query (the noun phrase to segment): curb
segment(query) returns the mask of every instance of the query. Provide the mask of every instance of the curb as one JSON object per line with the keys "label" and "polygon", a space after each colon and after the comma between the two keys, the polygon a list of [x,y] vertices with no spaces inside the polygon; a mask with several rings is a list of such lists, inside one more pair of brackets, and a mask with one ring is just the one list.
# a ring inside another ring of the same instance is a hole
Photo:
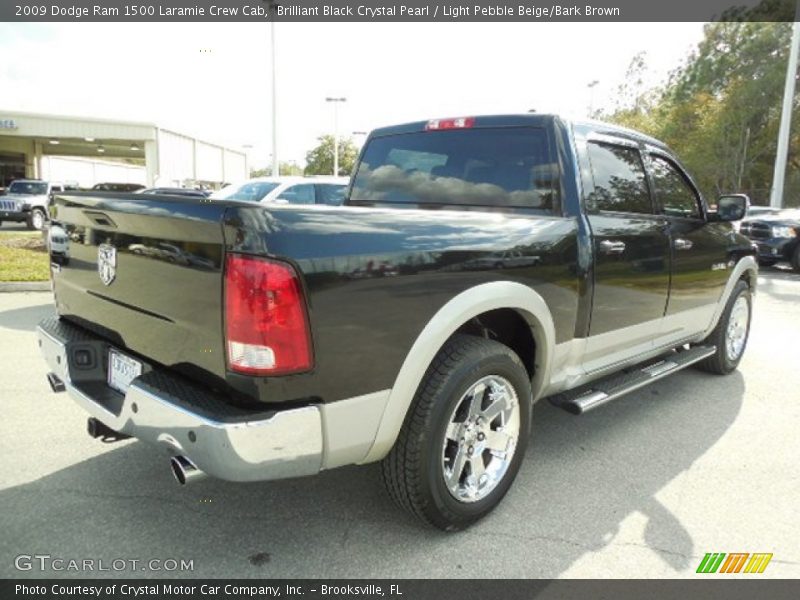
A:
{"label": "curb", "polygon": [[0,282],[0,293],[23,292],[36,292],[51,291],[50,281],[40,281],[38,282]]}

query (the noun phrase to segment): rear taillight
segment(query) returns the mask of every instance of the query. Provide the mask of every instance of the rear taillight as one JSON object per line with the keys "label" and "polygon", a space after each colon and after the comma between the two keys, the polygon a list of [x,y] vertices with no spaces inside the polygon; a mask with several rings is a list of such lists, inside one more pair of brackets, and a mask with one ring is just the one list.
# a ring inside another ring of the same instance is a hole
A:
{"label": "rear taillight", "polygon": [[458,117],[460,118],[436,119],[428,121],[425,128],[428,131],[444,130],[469,128],[473,127],[475,121],[474,117]]}
{"label": "rear taillight", "polygon": [[294,269],[286,263],[244,255],[230,254],[226,256],[225,273],[225,316],[227,356],[229,368],[233,371],[253,375],[280,375],[306,371],[312,367],[312,357],[309,326],[299,279]]}

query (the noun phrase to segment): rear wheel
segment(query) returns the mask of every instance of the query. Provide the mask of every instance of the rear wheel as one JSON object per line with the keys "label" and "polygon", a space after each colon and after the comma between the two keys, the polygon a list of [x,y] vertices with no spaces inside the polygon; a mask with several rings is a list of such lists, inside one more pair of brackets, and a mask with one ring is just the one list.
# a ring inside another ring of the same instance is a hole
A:
{"label": "rear wheel", "polygon": [[466,527],[491,511],[505,495],[518,472],[530,432],[531,388],[528,374],[517,355],[505,345],[479,337],[456,335],[444,347],[435,358],[419,388],[394,447],[382,464],[383,479],[389,493],[397,504],[424,521],[445,530],[456,530]]}
{"label": "rear wheel", "polygon": [[716,345],[716,353],[698,363],[698,367],[706,371],[718,374],[728,374],[737,368],[746,347],[749,334],[752,310],[752,297],[749,286],[742,279],[736,284],[716,327],[703,343]]}

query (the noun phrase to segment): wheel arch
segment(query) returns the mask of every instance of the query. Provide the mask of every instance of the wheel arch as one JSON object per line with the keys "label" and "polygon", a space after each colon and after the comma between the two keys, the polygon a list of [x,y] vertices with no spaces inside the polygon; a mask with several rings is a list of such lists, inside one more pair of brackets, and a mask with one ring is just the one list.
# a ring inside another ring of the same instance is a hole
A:
{"label": "wheel arch", "polygon": [[755,295],[758,281],[758,263],[754,256],[749,255],[741,258],[734,266],[725,288],[717,304],[712,320],[703,335],[705,339],[715,328],[738,281],[743,280],[747,283],[752,294]]}
{"label": "wheel arch", "polygon": [[373,444],[362,463],[380,460],[388,453],[396,440],[417,390],[435,356],[451,336],[482,315],[496,311],[512,310],[528,324],[536,350],[530,365],[526,365],[531,375],[533,399],[537,398],[545,387],[549,378],[555,344],[555,329],[551,313],[541,295],[529,287],[515,282],[501,281],[482,284],[465,290],[450,300],[436,312],[416,339],[402,365],[393,385]]}

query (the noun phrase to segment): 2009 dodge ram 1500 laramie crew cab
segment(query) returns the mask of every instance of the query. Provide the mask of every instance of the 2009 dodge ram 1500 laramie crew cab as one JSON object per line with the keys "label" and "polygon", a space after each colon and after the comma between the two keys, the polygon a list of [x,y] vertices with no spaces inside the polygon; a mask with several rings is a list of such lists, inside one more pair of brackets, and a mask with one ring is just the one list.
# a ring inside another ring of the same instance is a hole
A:
{"label": "2009 dodge ram 1500 laramie crew cab", "polygon": [[[303,476],[344,465],[380,461],[388,491],[398,504],[427,522],[445,529],[463,528],[497,506],[516,476],[530,435],[532,406],[541,397],[578,414],[694,363],[721,375],[736,368],[746,345],[757,272],[754,248],[728,222],[743,217],[747,198],[725,195],[713,213],[671,150],[653,138],[612,126],[530,114],[437,120],[378,129],[367,138],[343,206],[295,206],[90,192],[57,195],[52,220],[69,241],[69,261],[53,261],[52,278],[58,316],[41,322],[38,334],[54,391],[65,390],[90,414],[89,433],[108,440],[131,436],[167,448],[179,483],[207,474],[236,482]],[[181,250],[181,262],[159,252],[131,251],[166,244]]]}

